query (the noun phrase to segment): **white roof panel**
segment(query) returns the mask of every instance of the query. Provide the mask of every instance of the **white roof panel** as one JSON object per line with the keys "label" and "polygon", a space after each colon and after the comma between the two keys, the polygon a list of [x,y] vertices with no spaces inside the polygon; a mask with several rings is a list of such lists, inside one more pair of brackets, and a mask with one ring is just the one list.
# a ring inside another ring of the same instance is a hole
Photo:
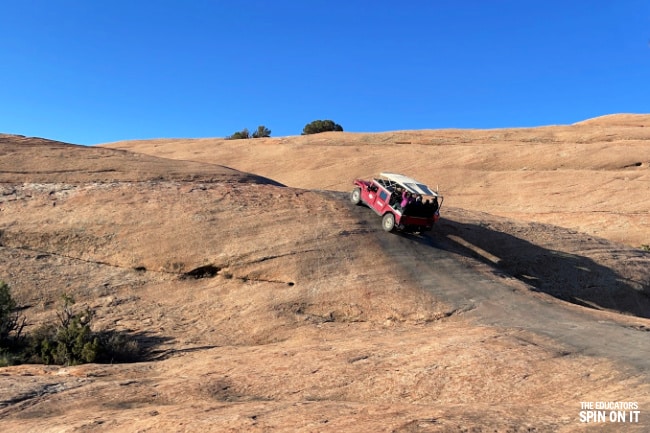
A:
{"label": "white roof panel", "polygon": [[380,175],[398,184],[404,188],[411,193],[437,197],[439,195],[430,189],[427,185],[420,182],[414,179],[400,174],[392,173],[380,173]]}

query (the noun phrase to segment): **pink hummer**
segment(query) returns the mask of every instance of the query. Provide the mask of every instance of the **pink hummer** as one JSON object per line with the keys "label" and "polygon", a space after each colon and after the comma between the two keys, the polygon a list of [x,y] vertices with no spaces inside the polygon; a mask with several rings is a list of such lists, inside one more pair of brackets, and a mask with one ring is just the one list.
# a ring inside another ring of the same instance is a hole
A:
{"label": "pink hummer", "polygon": [[409,232],[423,232],[432,230],[434,223],[438,221],[440,216],[440,209],[443,199],[437,191],[432,191],[428,186],[409,177],[400,174],[390,173],[381,173],[380,177],[369,180],[356,179],[350,198],[354,204],[365,204],[382,217],[382,226],[385,231],[390,232],[396,229]]}

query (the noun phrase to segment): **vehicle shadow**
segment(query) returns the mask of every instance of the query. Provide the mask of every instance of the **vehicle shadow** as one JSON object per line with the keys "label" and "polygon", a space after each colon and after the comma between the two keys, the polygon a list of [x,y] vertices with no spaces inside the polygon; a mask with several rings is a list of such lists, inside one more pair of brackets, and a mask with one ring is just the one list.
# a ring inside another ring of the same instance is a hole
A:
{"label": "vehicle shadow", "polygon": [[[510,234],[493,229],[489,225],[468,223],[445,219],[436,226],[433,233],[423,235],[399,234],[426,246],[451,252],[475,259],[492,267],[496,273],[508,275],[521,280],[536,290],[569,302],[591,308],[611,310],[644,318],[650,318],[650,253],[630,248],[622,250],[620,245],[611,245],[616,249],[617,261],[627,264],[614,269],[596,262],[593,258],[573,252],[570,247],[563,251],[547,248]],[[573,232],[570,237],[582,237],[580,251],[590,251],[590,243],[597,244],[600,251],[604,248],[602,239],[597,241],[587,235]],[[566,230],[558,227],[547,226],[551,230]],[[630,274],[625,273],[626,269],[631,269]]]}
{"label": "vehicle shadow", "polygon": [[[590,308],[611,310],[644,318],[650,318],[650,253],[601,240],[595,240],[590,236],[552,225],[536,225],[534,230],[548,230],[548,238],[563,237],[567,242],[561,241],[562,250],[540,245],[480,222],[465,222],[455,219],[455,213],[459,211],[448,208],[431,233],[415,234],[400,232],[382,235],[403,237],[426,247],[441,251],[445,251],[477,260],[491,267],[496,274],[510,276],[526,283],[533,289],[572,303]],[[350,204],[350,208],[364,221],[380,231],[382,223],[364,208]],[[608,251],[615,251],[617,257],[610,260],[611,266],[604,265],[585,255],[585,251]],[[329,192],[330,198],[347,199],[347,193]]]}

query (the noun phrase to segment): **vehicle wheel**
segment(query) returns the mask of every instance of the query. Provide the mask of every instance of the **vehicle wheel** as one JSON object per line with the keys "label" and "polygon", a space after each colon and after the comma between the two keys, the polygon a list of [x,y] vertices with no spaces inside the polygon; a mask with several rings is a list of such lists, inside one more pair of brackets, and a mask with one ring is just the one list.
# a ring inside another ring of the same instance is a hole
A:
{"label": "vehicle wheel", "polygon": [[382,221],[382,227],[386,232],[390,232],[394,230],[395,226],[395,217],[392,213],[388,212],[383,216]]}
{"label": "vehicle wheel", "polygon": [[360,204],[361,200],[361,192],[360,188],[354,188],[351,194],[350,198],[351,202],[355,204],[356,205]]}

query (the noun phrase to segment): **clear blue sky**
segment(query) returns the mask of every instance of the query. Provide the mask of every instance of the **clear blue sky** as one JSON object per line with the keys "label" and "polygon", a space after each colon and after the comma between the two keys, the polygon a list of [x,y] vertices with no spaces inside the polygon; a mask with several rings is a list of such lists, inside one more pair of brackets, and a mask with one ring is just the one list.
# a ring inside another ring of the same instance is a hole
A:
{"label": "clear blue sky", "polygon": [[0,131],[82,144],[162,137],[223,137],[245,128],[267,125],[273,136],[299,135],[305,124],[317,119],[332,119],[351,132],[376,132],[407,129],[488,128],[566,124],[605,114],[618,113],[650,113],[650,0],[412,0],[403,2],[371,0],[0,0]]}

